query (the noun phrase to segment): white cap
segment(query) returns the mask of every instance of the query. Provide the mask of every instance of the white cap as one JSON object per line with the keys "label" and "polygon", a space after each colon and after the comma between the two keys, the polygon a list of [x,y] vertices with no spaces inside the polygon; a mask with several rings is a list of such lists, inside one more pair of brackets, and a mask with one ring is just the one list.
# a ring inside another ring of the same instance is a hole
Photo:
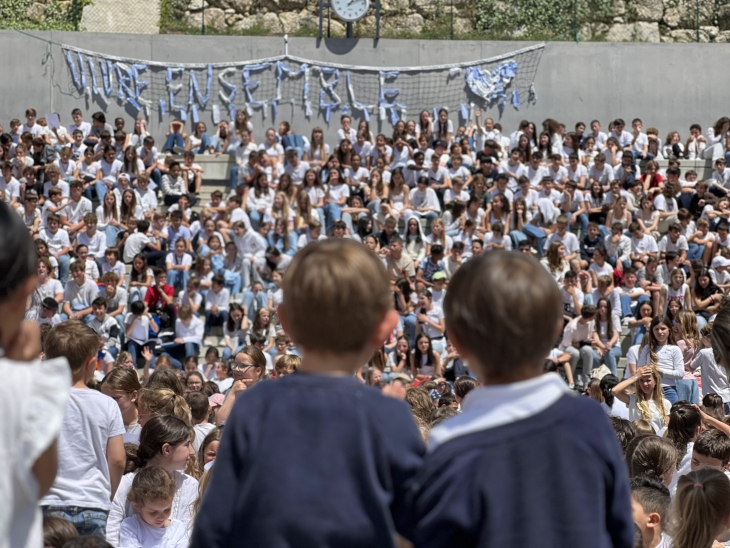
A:
{"label": "white cap", "polygon": [[717,256],[712,259],[711,265],[713,268],[717,268],[726,267],[730,266],[730,260],[725,258],[721,256]]}

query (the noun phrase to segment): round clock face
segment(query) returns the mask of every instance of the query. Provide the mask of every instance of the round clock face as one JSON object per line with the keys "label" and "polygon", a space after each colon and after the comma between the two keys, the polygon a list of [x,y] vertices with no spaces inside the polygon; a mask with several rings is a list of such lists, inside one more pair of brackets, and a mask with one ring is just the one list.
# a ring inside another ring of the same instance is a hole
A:
{"label": "round clock face", "polygon": [[369,7],[370,0],[331,0],[332,7],[338,17],[347,22],[354,22],[364,17]]}

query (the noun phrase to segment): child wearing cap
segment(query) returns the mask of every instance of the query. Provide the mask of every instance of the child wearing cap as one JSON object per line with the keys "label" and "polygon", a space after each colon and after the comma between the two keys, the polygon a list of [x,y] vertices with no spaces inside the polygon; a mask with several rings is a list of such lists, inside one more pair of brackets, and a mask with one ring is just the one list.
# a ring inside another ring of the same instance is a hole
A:
{"label": "child wearing cap", "polygon": [[[311,243],[298,253],[285,273],[283,303],[277,312],[284,328],[303,355],[299,370],[273,382],[261,382],[248,389],[238,380],[230,390],[239,393],[223,435],[208,489],[217,496],[203,498],[192,535],[191,546],[394,546],[394,532],[410,538],[411,517],[404,503],[410,484],[421,463],[424,446],[407,405],[359,383],[353,373],[379,349],[398,323],[398,313],[393,309],[389,278],[379,259],[362,244],[346,239]],[[342,316],[355,309],[360,312],[345,326]],[[286,455],[286,466],[281,466],[281,456]]]}
{"label": "child wearing cap", "polygon": [[[634,526],[632,521],[628,475],[620,446],[600,406],[586,398],[575,398],[559,375],[543,372],[544,362],[563,326],[561,293],[550,275],[533,258],[522,254],[495,250],[468,261],[457,271],[445,300],[447,327],[452,344],[484,386],[471,391],[462,403],[462,413],[431,430],[427,459],[414,487],[413,509],[416,526],[413,543],[419,547],[468,546],[633,546]],[[509,278],[511,291],[504,291],[503,280]]]}

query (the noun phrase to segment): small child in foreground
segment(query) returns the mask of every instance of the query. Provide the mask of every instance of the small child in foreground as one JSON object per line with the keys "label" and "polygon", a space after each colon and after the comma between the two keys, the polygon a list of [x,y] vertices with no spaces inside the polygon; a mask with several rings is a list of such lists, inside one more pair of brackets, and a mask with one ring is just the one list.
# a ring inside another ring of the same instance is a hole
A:
{"label": "small child in foreground", "polygon": [[276,546],[393,547],[396,532],[409,539],[412,535],[412,522],[406,499],[412,481],[420,467],[425,449],[408,405],[361,384],[353,375],[379,349],[398,323],[398,314],[392,307],[389,276],[379,259],[365,245],[346,238],[311,243],[298,253],[286,271],[283,285],[284,299],[277,312],[281,322],[303,357],[298,370],[274,381],[260,382],[240,393],[225,428],[210,480],[193,528],[191,546],[205,548],[225,547],[268,548]]}
{"label": "small child in foreground", "polygon": [[170,518],[176,486],[172,477],[162,468],[153,466],[141,469],[135,476],[130,490],[127,497],[137,513],[123,520],[120,531],[120,539],[119,548],[187,548],[189,539],[187,529],[184,523],[178,520]]}
{"label": "small child in foreground", "polygon": [[[484,386],[471,391],[462,403],[462,413],[431,430],[428,455],[414,489],[413,506],[416,527],[413,544],[418,548],[452,546],[581,546],[627,548],[633,546],[634,534],[628,477],[619,442],[599,405],[592,400],[573,396],[564,381],[556,373],[543,373],[544,361],[563,325],[561,293],[549,273],[530,256],[498,250],[467,261],[455,274],[444,302],[447,329],[454,346]],[[511,292],[503,291],[503,280],[510,279]]]}

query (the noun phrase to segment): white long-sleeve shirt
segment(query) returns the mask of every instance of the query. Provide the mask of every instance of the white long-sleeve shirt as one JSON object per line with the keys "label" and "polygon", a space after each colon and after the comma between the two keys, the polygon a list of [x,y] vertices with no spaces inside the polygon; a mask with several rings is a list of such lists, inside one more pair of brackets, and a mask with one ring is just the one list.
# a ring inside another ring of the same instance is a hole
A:
{"label": "white long-sleeve shirt", "polygon": [[262,192],[260,196],[256,196],[256,192],[252,189],[248,194],[246,204],[246,211],[248,212],[257,211],[262,208],[266,209],[266,213],[270,213],[274,201],[275,191],[269,187],[266,192]]}
{"label": "white long-sleeve shirt", "polygon": [[175,326],[175,338],[182,338],[185,343],[193,343],[202,346],[204,331],[204,326],[203,322],[200,318],[193,316],[189,325],[185,325],[181,319],[177,318]]}
{"label": "white long-sleeve shirt", "polygon": [[420,191],[417,187],[410,190],[409,197],[409,201],[411,209],[417,209],[421,207],[427,207],[430,211],[440,212],[440,206],[436,192],[431,188],[426,188],[425,192]]}
{"label": "white long-sleeve shirt", "polygon": [[238,236],[234,235],[233,240],[235,243],[239,254],[243,260],[250,260],[251,257],[259,258],[263,258],[267,245],[266,241],[257,233],[251,230],[247,230],[242,236]]}
{"label": "white long-sleeve shirt", "polygon": [[227,311],[229,307],[230,294],[228,289],[224,287],[219,292],[215,292],[212,288],[207,291],[205,297],[206,304],[205,305],[206,311],[211,310],[212,306],[216,305],[220,311]]}
{"label": "white long-sleeve shirt", "polygon": [[171,196],[187,194],[187,191],[183,178],[179,176],[175,180],[169,175],[165,174],[162,178],[162,191],[164,196],[173,195]]}
{"label": "white long-sleeve shirt", "polygon": [[[684,361],[682,353],[678,346],[674,345],[664,345],[656,349],[658,361],[657,366],[661,374],[661,382],[662,386],[676,386],[676,380],[684,378]],[[641,351],[637,363],[637,368],[650,364],[650,356],[648,347],[644,347]]]}

